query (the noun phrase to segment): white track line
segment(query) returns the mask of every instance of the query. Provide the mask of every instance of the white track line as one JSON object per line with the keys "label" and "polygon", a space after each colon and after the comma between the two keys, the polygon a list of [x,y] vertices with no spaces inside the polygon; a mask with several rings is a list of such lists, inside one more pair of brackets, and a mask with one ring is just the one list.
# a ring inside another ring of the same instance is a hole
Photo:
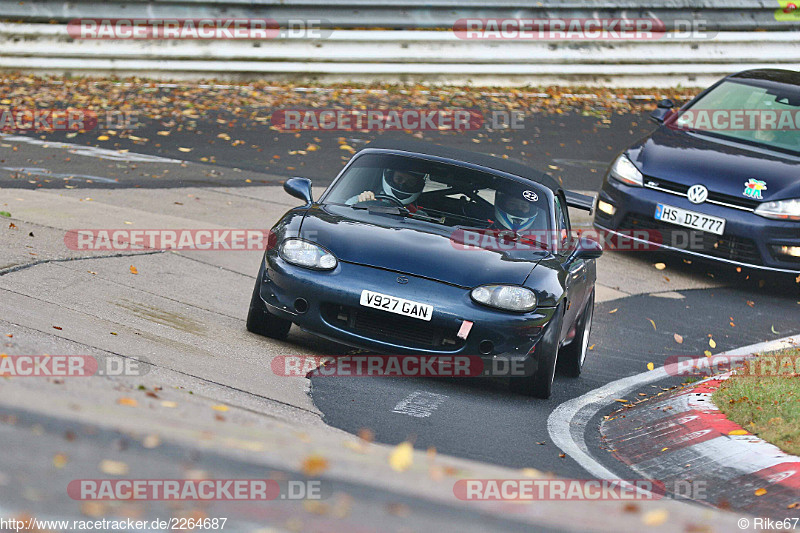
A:
{"label": "white track line", "polygon": [[[554,444],[592,475],[601,479],[621,479],[594,458],[588,449],[584,436],[587,423],[602,409],[614,403],[615,399],[623,396],[643,386],[666,378],[676,370],[677,364],[673,364],[609,383],[604,386],[561,404],[549,416],[547,426],[550,437]],[[716,355],[740,356],[776,350],[800,344],[800,336],[792,336],[771,341],[750,345]],[[700,358],[692,368],[699,369],[708,366],[712,358]]]}

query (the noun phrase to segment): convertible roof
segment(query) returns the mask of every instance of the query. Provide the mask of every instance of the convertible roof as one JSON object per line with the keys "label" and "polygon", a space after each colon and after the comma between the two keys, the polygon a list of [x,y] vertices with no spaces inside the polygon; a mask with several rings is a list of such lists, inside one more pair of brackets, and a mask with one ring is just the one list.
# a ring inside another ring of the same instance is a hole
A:
{"label": "convertible roof", "polygon": [[732,79],[751,80],[757,80],[782,84],[800,86],[800,72],[796,71],[781,69],[753,69],[739,72],[728,77]]}
{"label": "convertible roof", "polygon": [[544,186],[556,192],[561,189],[559,183],[549,175],[519,162],[509,159],[503,159],[484,154],[459,149],[430,143],[425,143],[400,139],[385,138],[373,141],[364,148],[391,150],[397,150],[426,155],[434,156],[478,165],[524,178]]}

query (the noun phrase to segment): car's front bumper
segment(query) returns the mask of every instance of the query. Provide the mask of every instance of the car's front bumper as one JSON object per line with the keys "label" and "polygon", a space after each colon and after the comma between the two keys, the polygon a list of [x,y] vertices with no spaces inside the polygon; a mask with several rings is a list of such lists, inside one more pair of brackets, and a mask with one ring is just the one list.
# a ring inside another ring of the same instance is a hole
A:
{"label": "car's front bumper", "polygon": [[[779,272],[795,273],[800,271],[800,258],[793,258],[777,252],[783,246],[800,246],[800,223],[796,222],[771,220],[757,215],[752,212],[709,203],[693,204],[686,197],[644,187],[632,187],[607,178],[598,197],[598,202],[602,201],[610,204],[617,210],[611,216],[599,210],[595,211],[594,225],[599,229],[622,235],[632,240],[656,245],[664,249],[729,264]],[[659,203],[726,219],[724,234],[719,236],[655,220],[654,213]],[[630,247],[641,251],[647,246]]]}
{"label": "car's front bumper", "polygon": [[[340,262],[334,271],[324,272],[310,270],[290,265],[277,256],[268,256],[261,281],[260,295],[270,313],[289,320],[305,330],[350,346],[392,355],[462,355],[479,356],[485,360],[500,358],[525,361],[526,372],[535,371],[536,347],[557,308],[538,308],[532,312],[522,314],[497,311],[476,304],[470,299],[469,290],[428,279],[361,265]],[[434,312],[429,322],[359,305],[361,293],[364,289],[434,306]],[[464,320],[474,322],[466,340],[456,337]],[[398,283],[398,278],[406,278],[407,283]]]}

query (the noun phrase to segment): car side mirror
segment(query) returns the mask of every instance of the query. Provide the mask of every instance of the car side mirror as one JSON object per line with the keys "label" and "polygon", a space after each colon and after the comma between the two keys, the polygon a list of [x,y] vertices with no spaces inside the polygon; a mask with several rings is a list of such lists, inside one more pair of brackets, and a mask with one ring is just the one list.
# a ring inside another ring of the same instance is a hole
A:
{"label": "car side mirror", "polygon": [[602,255],[603,251],[602,245],[597,241],[587,236],[582,236],[579,241],[575,249],[571,254],[567,262],[567,263],[571,263],[579,259],[585,260],[598,258]]}
{"label": "car side mirror", "polygon": [[651,120],[657,123],[663,123],[668,116],[672,113],[675,106],[674,102],[669,99],[663,99],[657,103],[657,108],[650,115]]}
{"label": "car side mirror", "polygon": [[288,180],[284,183],[284,190],[290,195],[304,201],[308,205],[313,204],[312,191],[312,183],[308,178],[295,177]]}

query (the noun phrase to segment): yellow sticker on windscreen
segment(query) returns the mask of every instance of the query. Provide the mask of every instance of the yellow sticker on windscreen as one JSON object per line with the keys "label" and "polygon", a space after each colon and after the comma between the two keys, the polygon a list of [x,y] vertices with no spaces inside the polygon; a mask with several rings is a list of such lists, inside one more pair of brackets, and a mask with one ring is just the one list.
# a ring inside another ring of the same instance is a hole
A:
{"label": "yellow sticker on windscreen", "polygon": [[775,19],[778,21],[800,21],[800,0],[778,0],[779,7],[775,12]]}

